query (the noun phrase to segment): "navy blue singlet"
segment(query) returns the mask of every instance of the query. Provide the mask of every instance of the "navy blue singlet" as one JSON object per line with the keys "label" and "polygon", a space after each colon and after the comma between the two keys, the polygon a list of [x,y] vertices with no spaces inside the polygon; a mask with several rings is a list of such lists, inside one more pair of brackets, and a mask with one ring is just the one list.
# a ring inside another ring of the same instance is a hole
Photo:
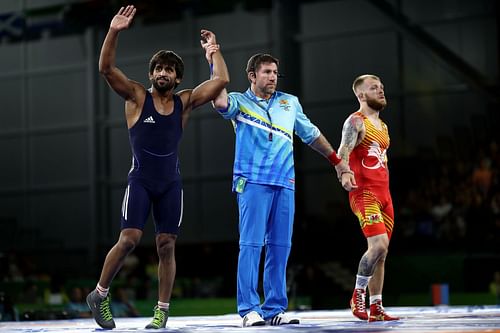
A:
{"label": "navy blue singlet", "polygon": [[178,156],[178,148],[182,133],[182,113],[183,109],[182,102],[179,96],[173,94],[174,104],[174,111],[168,115],[162,115],[156,111],[151,93],[147,91],[140,119],[129,130],[129,137],[133,155],[132,166],[128,176],[128,183],[122,203],[121,228],[136,228],[142,231],[152,208],[155,225],[156,233],[166,233],[177,234],[182,221],[183,203],[183,195]]}
{"label": "navy blue singlet", "polygon": [[129,172],[129,178],[135,178],[167,180],[179,179],[180,175],[178,155],[178,149],[183,130],[182,129],[182,102],[179,96],[173,94],[174,104],[174,111],[169,115],[162,115],[156,111],[151,93],[146,90],[146,97],[140,118],[129,130],[129,138],[133,155],[132,166]]}

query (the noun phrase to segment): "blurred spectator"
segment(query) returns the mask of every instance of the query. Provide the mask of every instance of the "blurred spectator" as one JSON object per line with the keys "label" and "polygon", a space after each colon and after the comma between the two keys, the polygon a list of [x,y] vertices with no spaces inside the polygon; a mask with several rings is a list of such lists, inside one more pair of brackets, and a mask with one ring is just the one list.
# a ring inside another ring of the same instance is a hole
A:
{"label": "blurred spectator", "polygon": [[500,305],[500,271],[497,271],[494,273],[493,280],[490,284],[490,291],[496,298],[496,304],[499,305]]}
{"label": "blurred spectator", "polygon": [[158,263],[157,261],[157,257],[153,255],[149,255],[145,269],[146,275],[150,280],[156,283],[158,280],[158,276],[157,267]]}
{"label": "blurred spectator", "polygon": [[[395,189],[394,198],[401,201],[397,216],[400,222],[395,230],[401,240],[393,245],[411,251],[418,242],[424,240],[429,242],[427,248],[430,252],[435,250],[476,252],[493,251],[498,254],[498,245],[500,241],[500,159],[499,148],[495,140],[490,143],[483,143],[479,145],[487,148],[474,153],[470,159],[430,157],[425,163],[417,162],[417,158],[402,161],[407,165],[419,164],[420,168],[415,174],[416,178],[406,185],[406,178],[407,173],[401,174],[394,173],[391,181]],[[478,166],[473,165],[477,160]]]}
{"label": "blurred spectator", "polygon": [[490,142],[489,147],[489,157],[491,158],[492,162],[492,167],[496,169],[497,173],[498,172],[498,168],[500,168],[500,149],[498,143],[494,140]]}
{"label": "blurred spectator", "polygon": [[115,289],[111,298],[111,309],[114,317],[138,317],[139,313],[132,301],[129,300],[126,290],[121,287]]}
{"label": "blurred spectator", "polygon": [[500,215],[500,191],[493,193],[490,203],[491,210],[493,215]]}
{"label": "blurred spectator", "polygon": [[21,282],[25,280],[24,275],[20,267],[19,268],[19,263],[20,261],[18,257],[15,253],[9,253],[7,256],[7,275],[4,279],[8,281],[19,282]]}
{"label": "blurred spectator", "polygon": [[499,254],[498,247],[500,243],[500,214],[497,214],[492,217],[492,232],[487,236],[491,236],[489,240],[493,245],[495,253]]}
{"label": "blurred spectator", "polygon": [[441,194],[439,198],[439,201],[431,207],[431,213],[436,220],[436,221],[440,222],[446,218],[449,215],[453,208],[453,206],[447,195],[443,194]]}
{"label": "blurred spectator", "polygon": [[20,295],[19,302],[22,303],[34,304],[38,304],[42,303],[42,299],[40,290],[39,289],[37,284],[32,280],[28,280],[24,285],[21,296]]}
{"label": "blurred spectator", "polygon": [[118,274],[117,278],[120,279],[126,280],[131,276],[133,276],[137,274],[137,269],[138,271],[140,261],[136,253],[130,253],[124,260],[124,262],[122,267]]}
{"label": "blurred spectator", "polygon": [[483,157],[480,161],[479,165],[474,170],[472,176],[472,180],[473,184],[480,192],[483,197],[487,197],[488,193],[492,184],[493,173],[491,169],[491,161],[488,157]]}
{"label": "blurred spectator", "polygon": [[84,295],[86,295],[80,287],[73,287],[70,291],[69,296],[69,300],[65,308],[70,318],[91,318],[91,313],[87,304],[86,303]]}
{"label": "blurred spectator", "polygon": [[19,319],[18,313],[10,297],[3,292],[0,292],[0,321],[18,321]]}
{"label": "blurred spectator", "polygon": [[49,287],[44,292],[45,303],[51,305],[61,305],[67,303],[68,298],[64,289],[63,281],[58,277],[53,277],[50,281]]}

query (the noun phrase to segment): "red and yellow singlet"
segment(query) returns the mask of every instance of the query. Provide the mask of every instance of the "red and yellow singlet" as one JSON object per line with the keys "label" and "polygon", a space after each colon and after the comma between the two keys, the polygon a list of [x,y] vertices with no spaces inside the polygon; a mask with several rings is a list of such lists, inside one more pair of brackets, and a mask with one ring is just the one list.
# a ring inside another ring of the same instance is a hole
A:
{"label": "red and yellow singlet", "polygon": [[392,233],[394,222],[394,217],[392,201],[389,190],[389,176],[387,168],[387,158],[386,153],[390,143],[388,129],[385,123],[381,121],[382,125],[382,130],[377,129],[365,115],[359,111],[353,114],[363,118],[366,131],[363,139],[352,151],[349,158],[349,166],[354,173],[358,188],[349,193],[349,197],[351,208],[354,213],[358,218],[363,232],[366,237],[387,233],[390,239]]}

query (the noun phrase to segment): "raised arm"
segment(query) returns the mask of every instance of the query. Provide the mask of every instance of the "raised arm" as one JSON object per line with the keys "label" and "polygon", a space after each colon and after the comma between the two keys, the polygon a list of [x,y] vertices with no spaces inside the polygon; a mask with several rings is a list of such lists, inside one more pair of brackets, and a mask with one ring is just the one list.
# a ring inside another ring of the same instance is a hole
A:
{"label": "raised arm", "polygon": [[134,88],[135,90],[135,83],[127,78],[124,73],[117,68],[115,64],[116,52],[118,37],[119,32],[128,28],[130,25],[136,12],[135,6],[130,5],[129,6],[121,8],[111,21],[109,29],[102,46],[99,61],[99,72],[105,79],[112,89],[126,100],[133,100],[135,97]]}
{"label": "raised arm", "polygon": [[[212,78],[214,74],[213,69],[213,64],[212,55],[217,52],[221,47],[217,44],[209,44],[206,40],[202,40],[202,46],[206,52],[206,57],[208,62],[210,66],[211,78]],[[227,100],[228,97],[226,87],[221,92],[212,102],[213,107],[219,110],[226,109],[228,105]],[[218,103],[219,107],[215,107]]]}
{"label": "raised arm", "polygon": [[353,172],[351,171],[347,162],[337,156],[336,152],[323,134],[320,134],[318,138],[312,142],[309,146],[329,160],[336,170],[337,176],[343,187],[345,190],[350,191],[357,187],[356,184]]}
{"label": "raised arm", "polygon": [[222,91],[229,82],[229,74],[224,60],[220,50],[220,47],[217,43],[215,34],[207,30],[201,30],[201,46],[206,50],[206,57],[211,69],[211,76],[209,80],[205,81],[193,89],[189,97],[188,105],[186,105],[185,110],[189,112],[190,110],[202,105],[216,98]]}
{"label": "raised arm", "polygon": [[[212,100],[212,104],[215,109],[219,110],[223,110],[227,109],[228,105],[228,97],[226,88],[224,88],[215,99]],[[219,48],[219,46],[217,45],[205,45],[204,47],[206,51],[206,53],[207,59],[210,65],[212,71],[213,67],[212,54],[216,52]],[[212,76],[215,73],[211,73]]]}

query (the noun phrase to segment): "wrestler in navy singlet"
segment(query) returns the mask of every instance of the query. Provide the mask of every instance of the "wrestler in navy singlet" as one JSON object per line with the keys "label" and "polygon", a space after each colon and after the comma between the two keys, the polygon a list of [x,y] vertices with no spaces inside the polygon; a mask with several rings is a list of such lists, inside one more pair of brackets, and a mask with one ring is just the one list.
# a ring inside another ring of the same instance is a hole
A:
{"label": "wrestler in navy singlet", "polygon": [[182,186],[179,167],[178,148],[182,133],[182,102],[179,96],[173,94],[174,104],[174,111],[168,115],[162,115],[156,111],[151,93],[147,91],[140,119],[129,129],[129,137],[133,156],[131,168],[128,175],[128,184],[122,204],[122,215],[121,220],[122,228],[134,228],[143,229],[152,205],[156,231],[177,234],[182,218]]}

